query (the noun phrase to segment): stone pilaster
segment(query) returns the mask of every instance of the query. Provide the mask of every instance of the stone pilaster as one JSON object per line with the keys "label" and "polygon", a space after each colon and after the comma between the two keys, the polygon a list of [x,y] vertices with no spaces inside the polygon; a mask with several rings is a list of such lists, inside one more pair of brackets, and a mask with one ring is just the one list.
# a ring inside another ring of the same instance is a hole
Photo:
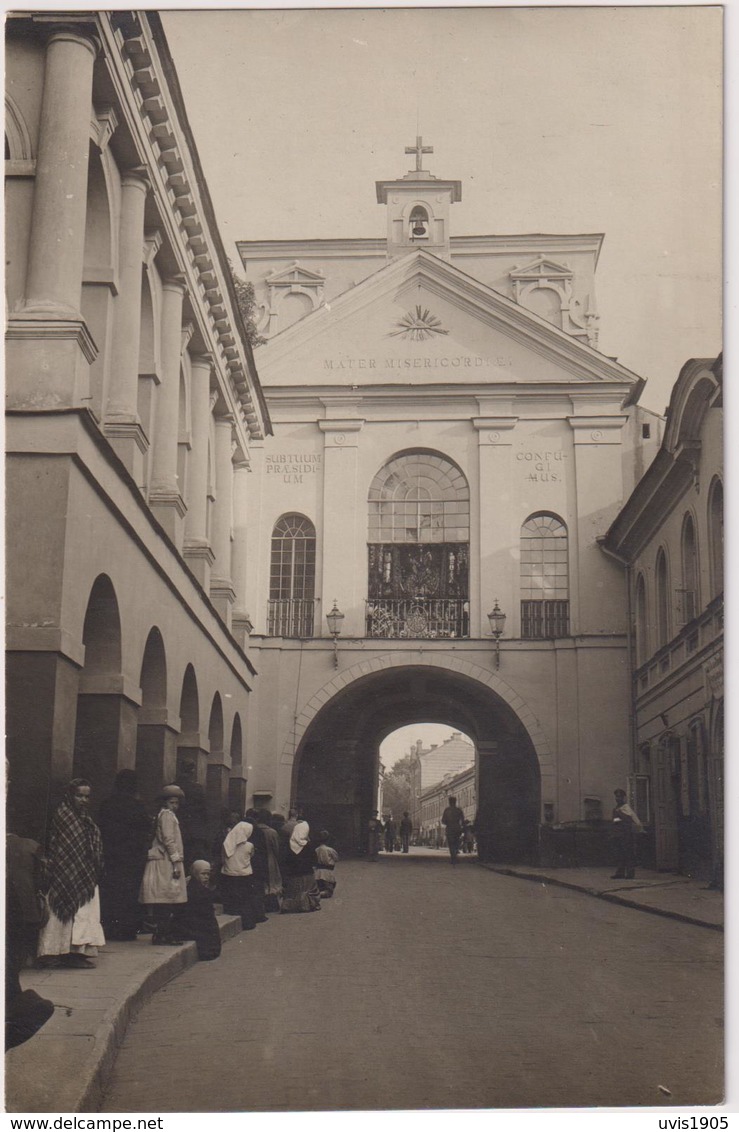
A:
{"label": "stone pilaster", "polygon": [[140,795],[145,798],[155,798],[163,786],[173,782],[176,776],[178,731],[174,720],[169,719],[167,711],[161,708],[143,708],[139,711],[137,732],[136,763]]}
{"label": "stone pilaster", "polygon": [[625,581],[622,570],[602,553],[597,540],[607,531],[623,502],[622,429],[627,417],[618,413],[596,415],[584,414],[568,417],[573,432],[577,509],[576,531],[571,531],[571,555],[577,555],[577,568],[572,572],[579,582],[576,602],[571,600],[571,635],[606,631],[625,632]]}
{"label": "stone pilaster", "polygon": [[105,431],[114,449],[138,484],[143,483],[145,454],[148,448],[148,440],[139,418],[138,399],[139,358],[144,230],[144,214],[148,183],[143,170],[130,170],[121,180],[121,213],[119,231],[119,293],[116,301],[111,352],[111,382],[105,414]]}
{"label": "stone pilaster", "polygon": [[179,484],[177,471],[179,415],[180,369],[182,346],[182,312],[185,287],[179,279],[169,279],[163,283],[161,352],[162,356],[162,381],[157,392],[149,503],[157,519],[178,548],[182,546],[183,524],[186,509]]}
{"label": "stone pilaster", "polygon": [[232,631],[243,648],[247,646],[249,634],[253,628],[246,603],[247,583],[248,527],[248,504],[250,468],[248,460],[238,460],[234,465],[233,530],[232,565],[233,583],[235,602],[232,619]]}
{"label": "stone pilaster", "polygon": [[207,507],[209,430],[211,414],[210,380],[214,359],[208,354],[191,356],[191,395],[192,445],[190,453],[188,493],[188,509],[185,526],[184,556],[205,591],[209,592],[214,554],[207,536]]}
{"label": "stone pilaster", "polygon": [[329,635],[325,618],[336,599],[345,616],[342,632],[347,637],[363,637],[365,633],[365,608],[366,586],[361,583],[363,575],[346,568],[346,564],[357,560],[360,541],[366,541],[366,507],[357,503],[357,474],[359,434],[364,424],[364,419],[323,419],[317,423],[324,435],[323,504],[323,580],[320,605],[316,612],[316,635]]}
{"label": "stone pilaster", "polygon": [[[472,423],[478,434],[479,483],[477,493],[479,512],[479,548],[477,552],[472,540],[475,524],[471,523],[470,564],[470,636],[489,637],[490,629],[487,616],[497,599],[508,616],[509,635],[517,635],[513,630],[513,597],[516,587],[518,563],[510,553],[510,546],[516,545],[517,535],[510,528],[506,518],[514,513],[511,501],[513,431],[519,418],[511,416],[499,417],[486,416],[473,419]],[[478,563],[477,578],[473,573],[473,565]]]}
{"label": "stone pilaster", "polygon": [[235,598],[231,575],[231,543],[233,512],[233,420],[229,415],[215,418],[215,457],[216,495],[212,527],[212,542],[215,559],[210,588],[211,600],[228,627]]}

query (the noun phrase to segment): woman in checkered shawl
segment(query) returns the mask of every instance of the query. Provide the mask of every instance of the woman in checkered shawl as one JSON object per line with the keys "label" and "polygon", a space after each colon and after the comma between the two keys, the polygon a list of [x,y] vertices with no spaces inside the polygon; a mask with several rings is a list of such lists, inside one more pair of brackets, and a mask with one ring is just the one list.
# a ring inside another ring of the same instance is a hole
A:
{"label": "woman in checkered shawl", "polygon": [[95,967],[89,956],[97,954],[97,948],[106,943],[101,925],[98,882],[102,868],[102,843],[99,829],[88,814],[92,786],[86,779],[76,778],[67,785],[64,799],[56,811],[52,820],[45,884],[49,908],[49,918],[40,935],[38,953],[40,965],[48,966]]}

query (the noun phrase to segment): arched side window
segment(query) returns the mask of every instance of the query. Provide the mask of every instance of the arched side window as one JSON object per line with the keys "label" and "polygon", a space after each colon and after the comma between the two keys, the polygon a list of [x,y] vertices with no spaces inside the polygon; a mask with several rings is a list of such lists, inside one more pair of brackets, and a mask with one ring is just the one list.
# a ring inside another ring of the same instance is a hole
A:
{"label": "arched side window", "polygon": [[272,636],[293,637],[311,637],[314,630],[316,534],[313,523],[303,515],[292,513],[281,517],[274,526],[271,543],[270,584],[267,633]]}
{"label": "arched side window", "polygon": [[655,570],[657,627],[657,647],[661,648],[668,643],[670,634],[669,598],[668,566],[664,550],[660,548],[657,555]]}
{"label": "arched side window", "polygon": [[568,636],[569,630],[568,535],[566,526],[558,516],[547,513],[537,513],[527,518],[521,529],[520,563],[521,611],[521,634],[523,638],[536,639]]}
{"label": "arched side window", "polygon": [[649,640],[647,616],[647,607],[646,586],[644,576],[640,573],[637,578],[635,596],[636,642],[636,656],[637,666],[644,664],[648,657]]}
{"label": "arched side window", "polygon": [[715,598],[723,594],[724,586],[724,497],[722,481],[718,477],[713,480],[709,492],[708,515],[711,597]]}
{"label": "arched side window", "polygon": [[699,580],[697,547],[694,524],[692,516],[689,512],[684,515],[682,528],[681,543],[682,587],[678,592],[681,624],[686,624],[697,616],[699,608],[699,595],[698,588]]}
{"label": "arched side window", "polygon": [[468,550],[470,519],[468,482],[459,468],[445,457],[430,451],[412,451],[394,457],[377,473],[370,486],[368,501],[368,579],[367,636],[374,637],[452,638],[469,636]]}

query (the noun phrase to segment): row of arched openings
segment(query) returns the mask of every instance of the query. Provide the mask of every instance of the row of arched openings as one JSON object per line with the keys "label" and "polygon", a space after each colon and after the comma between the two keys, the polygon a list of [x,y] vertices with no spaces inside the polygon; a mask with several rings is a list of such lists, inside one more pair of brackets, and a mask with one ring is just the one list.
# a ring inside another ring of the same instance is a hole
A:
{"label": "row of arched openings", "polygon": [[[368,494],[368,572],[367,635],[379,637],[464,637],[469,635],[469,562],[470,488],[462,471],[447,458],[430,451],[410,451],[394,457],[373,477]],[[569,633],[569,584],[568,531],[562,518],[546,511],[530,514],[520,529],[521,636],[525,638],[562,637]],[[267,635],[308,637],[313,635],[316,588],[316,530],[309,518],[296,512],[281,516],[272,530]]]}
{"label": "row of arched openings", "polygon": [[[141,697],[133,734],[127,718],[132,706],[122,695],[110,694],[122,682],[122,635],[119,605],[114,587],[108,575],[99,575],[92,588],[83,627],[85,662],[80,679],[72,774],[90,779],[97,801],[109,792],[117,770],[133,764],[138,774],[140,794],[150,802],[165,782],[173,779],[185,761],[196,759],[207,745],[210,762],[230,765],[234,783],[243,777],[243,738],[240,714],[235,712],[228,735],[224,723],[223,699],[219,691],[214,692],[207,710],[203,711],[195,665],[191,662],[185,666],[180,692],[179,709],[179,731],[172,749],[168,716],[169,678],[166,642],[158,626],[152,626],[145,642],[139,673]],[[131,738],[136,746],[133,760]]]}
{"label": "row of arched openings", "polygon": [[[644,664],[654,652],[666,646],[678,630],[692,621],[701,610],[701,579],[699,546],[695,520],[692,512],[686,511],[682,519],[679,560],[677,576],[672,575],[667,545],[660,545],[657,550],[654,567],[654,593],[650,599],[645,571],[638,572],[635,587],[635,613],[637,665]],[[723,594],[723,577],[723,484],[717,476],[712,482],[708,495],[707,516],[709,601]]]}

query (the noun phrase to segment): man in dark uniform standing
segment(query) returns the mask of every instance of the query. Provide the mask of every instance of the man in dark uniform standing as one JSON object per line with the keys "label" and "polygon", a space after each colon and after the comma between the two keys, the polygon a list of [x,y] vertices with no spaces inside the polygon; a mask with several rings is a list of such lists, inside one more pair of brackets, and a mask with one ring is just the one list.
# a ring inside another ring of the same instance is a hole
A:
{"label": "man in dark uniform standing", "polygon": [[451,795],[448,799],[448,805],[442,814],[441,823],[445,826],[447,843],[452,864],[456,864],[456,859],[459,853],[460,841],[464,824],[464,811],[457,806],[457,798]]}

